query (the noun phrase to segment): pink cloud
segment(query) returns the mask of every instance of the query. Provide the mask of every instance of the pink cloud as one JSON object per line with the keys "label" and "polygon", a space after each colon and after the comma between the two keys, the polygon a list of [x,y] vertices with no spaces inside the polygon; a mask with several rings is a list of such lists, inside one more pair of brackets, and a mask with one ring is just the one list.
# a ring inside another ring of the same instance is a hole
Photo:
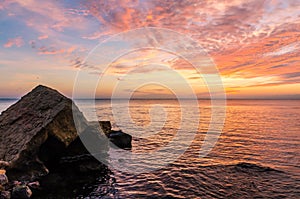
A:
{"label": "pink cloud", "polygon": [[[168,28],[190,36],[202,45],[207,52],[211,55],[223,75],[249,79],[260,76],[270,76],[277,81],[271,84],[287,84],[300,82],[300,78],[294,77],[299,69],[300,48],[298,48],[300,33],[300,19],[299,15],[300,3],[292,0],[281,1],[267,0],[263,1],[257,0],[235,0],[231,1],[225,0],[199,1],[200,0],[178,1],[176,0],[164,1],[155,0],[151,1],[123,1],[119,4],[116,0],[102,2],[91,0],[83,3],[87,10],[108,30],[115,33],[141,27],[150,26],[155,27]],[[170,64],[177,70],[187,70],[191,68],[188,63],[185,63],[179,60],[174,60]],[[89,39],[98,39],[102,32],[90,36]],[[291,74],[294,79],[288,79],[285,73]],[[118,69],[119,73],[123,68],[121,64]],[[270,82],[262,82],[261,85],[270,84]]]}
{"label": "pink cloud", "polygon": [[[267,37],[274,31],[284,25],[293,26],[295,22],[299,22],[298,11],[300,8],[300,4],[287,0],[284,8],[281,2],[268,0],[264,1],[256,0],[235,0],[231,1],[225,0],[199,1],[200,0],[179,1],[175,0],[165,1],[156,0],[150,1],[116,1],[116,0],[101,2],[94,0],[86,1],[83,4],[92,16],[93,15],[107,29],[116,33],[121,31],[148,26],[157,27],[168,28],[188,35],[200,42],[207,51],[211,52],[216,51],[221,52],[233,46],[239,46],[251,43],[262,38]],[[89,37],[96,40],[99,37]]]}
{"label": "pink cloud", "polygon": [[23,41],[22,37],[18,36],[20,37],[13,38],[8,40],[7,43],[4,44],[4,47],[7,48],[14,47],[12,46],[20,47],[24,45],[24,41]]}
{"label": "pink cloud", "polygon": [[43,40],[48,38],[50,36],[46,35],[42,35],[38,37],[38,40]]}
{"label": "pink cloud", "polygon": [[82,11],[74,9],[69,9],[65,8],[62,2],[56,1],[46,0],[42,2],[35,0],[11,0],[9,1],[5,0],[0,8],[4,10],[8,13],[14,13],[14,16],[25,22],[26,25],[41,34],[40,39],[45,39],[47,34],[49,37],[57,35],[56,32],[63,32],[67,28],[79,30],[84,30],[88,21],[85,17],[87,13],[84,13],[87,11]]}
{"label": "pink cloud", "polygon": [[43,55],[52,55],[65,54],[69,55],[70,54],[76,50],[76,47],[73,46],[65,49],[61,48],[62,49],[58,49],[54,47],[47,47],[43,46],[39,48],[38,49],[38,54]]}

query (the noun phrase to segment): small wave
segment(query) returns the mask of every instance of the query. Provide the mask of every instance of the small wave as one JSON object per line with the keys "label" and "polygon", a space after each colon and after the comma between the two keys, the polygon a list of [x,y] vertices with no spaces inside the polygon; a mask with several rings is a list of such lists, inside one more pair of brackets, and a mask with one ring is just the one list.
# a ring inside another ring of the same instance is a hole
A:
{"label": "small wave", "polygon": [[236,167],[234,168],[241,171],[245,171],[254,172],[252,171],[261,172],[277,172],[284,173],[284,171],[279,170],[269,167],[256,164],[245,162],[241,162],[234,165],[230,165]]}

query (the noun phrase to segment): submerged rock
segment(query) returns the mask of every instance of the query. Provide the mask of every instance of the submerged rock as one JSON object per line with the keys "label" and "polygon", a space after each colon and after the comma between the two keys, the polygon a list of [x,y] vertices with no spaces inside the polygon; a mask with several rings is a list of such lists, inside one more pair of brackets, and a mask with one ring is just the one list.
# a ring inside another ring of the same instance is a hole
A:
{"label": "submerged rock", "polygon": [[14,187],[12,193],[12,198],[19,199],[27,199],[31,197],[32,196],[32,192],[28,186],[24,185],[18,185]]}
{"label": "submerged rock", "polygon": [[78,133],[83,132],[88,125],[87,121],[79,110],[70,99],[64,96],[57,91],[44,86],[38,86],[29,93],[23,97],[15,104],[10,107],[0,115],[0,159],[2,163],[7,163],[7,173],[11,179],[26,180],[32,180],[40,176],[47,174],[48,170],[45,165],[41,160],[46,161],[56,161],[63,149],[65,149],[78,137]]}
{"label": "submerged rock", "polygon": [[241,162],[235,165],[235,169],[240,170],[238,171],[251,172],[255,171],[258,172],[268,172],[275,171],[279,172],[277,170],[269,167],[258,165],[250,163],[245,162]]}
{"label": "submerged rock", "polygon": [[10,199],[11,198],[11,194],[10,191],[1,191],[0,194],[0,199]]}
{"label": "submerged rock", "polygon": [[37,181],[33,182],[28,183],[28,187],[34,189],[39,189],[40,187],[40,183]]}

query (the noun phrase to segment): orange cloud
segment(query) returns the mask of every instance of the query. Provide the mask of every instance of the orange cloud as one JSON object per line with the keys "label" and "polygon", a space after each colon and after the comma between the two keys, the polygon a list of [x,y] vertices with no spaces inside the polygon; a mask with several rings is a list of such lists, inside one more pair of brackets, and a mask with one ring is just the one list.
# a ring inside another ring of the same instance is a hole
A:
{"label": "orange cloud", "polygon": [[[300,60],[300,50],[299,39],[300,35],[299,31],[291,31],[288,29],[285,30],[277,31],[268,37],[247,45],[243,46],[243,48],[235,47],[229,50],[225,51],[221,54],[217,53],[213,53],[212,55],[222,74],[222,75],[227,76],[250,78],[261,76],[271,76],[278,79],[278,83],[291,83],[290,79],[286,78],[283,74],[288,73],[295,73],[299,72],[300,68],[299,64]],[[298,79],[294,79],[296,83],[300,81]]]}

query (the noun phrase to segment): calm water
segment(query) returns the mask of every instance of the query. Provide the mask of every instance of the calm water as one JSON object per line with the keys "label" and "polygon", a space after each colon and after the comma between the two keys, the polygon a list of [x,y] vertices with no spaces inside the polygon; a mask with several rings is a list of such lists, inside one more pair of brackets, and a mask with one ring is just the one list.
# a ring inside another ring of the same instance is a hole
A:
{"label": "calm water", "polygon": [[[181,105],[175,100],[131,100],[130,105],[130,113],[118,113],[118,119],[125,123],[131,119],[135,125],[129,126],[118,124],[113,116],[110,101],[106,100],[96,100],[96,109],[91,105],[91,101],[85,100],[79,100],[75,102],[89,120],[111,120],[114,128],[119,128],[129,133],[135,132],[142,128],[146,128],[156,134],[146,138],[134,138],[133,143],[132,153],[142,153],[146,155],[164,147],[175,136],[178,129],[190,129],[190,126],[180,126],[182,111],[199,110],[201,116],[199,126],[194,127],[196,135],[192,143],[183,155],[167,166],[149,173],[135,174],[122,172],[112,168],[113,176],[116,180],[114,185],[117,192],[107,194],[107,198],[253,198],[257,197],[268,198],[300,198],[300,101],[294,100],[227,100],[226,117],[223,131],[212,151],[204,158],[199,158],[199,151],[208,128],[211,116],[210,101],[200,100],[198,106],[191,106],[188,100]],[[192,122],[197,116],[198,111],[190,111],[187,120]],[[0,111],[13,102],[0,101]],[[94,185],[95,191],[90,196],[98,196],[101,185]],[[164,108],[165,113],[161,112],[162,109],[152,109],[157,104]],[[116,106],[125,107],[126,103],[118,101]],[[164,124],[160,129],[155,128],[156,121],[158,125]],[[118,151],[112,150],[109,155],[114,156]],[[142,166],[137,163],[134,167],[138,168]],[[151,118],[154,125],[151,127]]]}

